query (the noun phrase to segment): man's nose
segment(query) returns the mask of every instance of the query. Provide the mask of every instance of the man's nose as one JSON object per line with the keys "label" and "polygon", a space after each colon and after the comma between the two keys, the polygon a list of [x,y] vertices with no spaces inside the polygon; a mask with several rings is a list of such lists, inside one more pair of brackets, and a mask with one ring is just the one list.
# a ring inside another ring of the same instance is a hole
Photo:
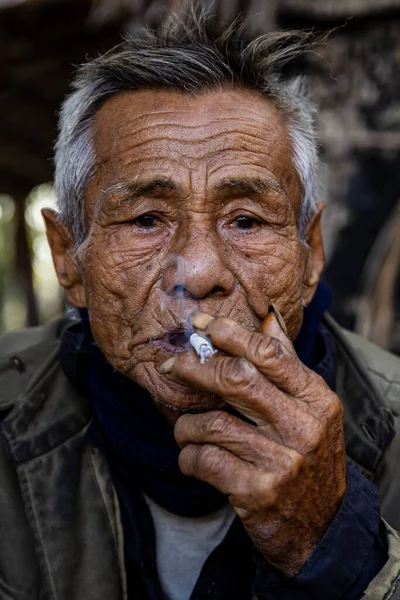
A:
{"label": "man's nose", "polygon": [[225,263],[223,245],[217,234],[213,233],[199,233],[185,240],[177,247],[168,267],[164,272],[163,283],[164,291],[172,296],[178,293],[186,292],[186,295],[195,299],[201,299],[213,296],[226,296],[233,292],[235,284],[234,276]]}

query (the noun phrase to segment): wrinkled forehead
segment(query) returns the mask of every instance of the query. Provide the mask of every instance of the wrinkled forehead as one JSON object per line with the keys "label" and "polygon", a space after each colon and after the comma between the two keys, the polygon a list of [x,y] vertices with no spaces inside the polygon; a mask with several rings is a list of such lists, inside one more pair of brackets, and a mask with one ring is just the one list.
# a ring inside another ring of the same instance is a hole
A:
{"label": "wrinkled forehead", "polygon": [[221,179],[228,176],[239,178],[244,175],[267,176],[283,188],[297,214],[301,197],[301,185],[292,160],[292,148],[285,117],[272,102],[257,92],[230,89],[209,91],[196,96],[169,90],[147,90],[123,92],[110,98],[97,112],[94,124],[94,142],[96,158],[96,174],[88,188],[88,200],[98,197],[99,191],[114,181],[147,177],[166,177],[179,180],[181,185],[212,187]]}

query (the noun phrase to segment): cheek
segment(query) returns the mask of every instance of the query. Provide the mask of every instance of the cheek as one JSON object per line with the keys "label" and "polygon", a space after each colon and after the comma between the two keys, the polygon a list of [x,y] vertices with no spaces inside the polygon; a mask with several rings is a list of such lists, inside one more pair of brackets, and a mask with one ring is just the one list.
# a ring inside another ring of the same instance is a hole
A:
{"label": "cheek", "polygon": [[160,242],[149,245],[146,239],[141,240],[134,236],[130,236],[128,227],[112,231],[104,231],[99,228],[94,233],[85,253],[85,269],[86,279],[91,292],[94,288],[103,297],[110,295],[117,299],[129,302],[133,301],[139,303],[147,296],[152,285],[159,276],[163,250],[163,246]]}
{"label": "cheek", "polygon": [[118,358],[126,360],[131,356],[130,346],[132,338],[138,330],[146,325],[140,317],[144,307],[150,302],[161,273],[161,263],[159,252],[144,250],[138,244],[126,243],[130,240],[121,240],[120,236],[107,235],[100,231],[94,233],[85,245],[81,260],[84,284],[93,335],[107,357],[114,356],[114,361]]}
{"label": "cheek", "polygon": [[103,230],[99,226],[100,235],[104,240],[101,245],[109,251],[113,264],[117,269],[120,265],[123,270],[129,269],[142,270],[152,264],[155,260],[159,260],[169,241],[170,235],[166,229],[161,229],[158,234],[136,233],[130,224],[121,224]]}
{"label": "cheek", "polygon": [[291,237],[278,234],[272,234],[266,239],[248,243],[246,249],[231,254],[232,267],[239,282],[245,291],[250,307],[261,318],[265,317],[271,303],[276,304],[282,314],[291,336],[295,338],[301,325],[302,311],[300,302],[306,265],[307,251],[296,236]]}

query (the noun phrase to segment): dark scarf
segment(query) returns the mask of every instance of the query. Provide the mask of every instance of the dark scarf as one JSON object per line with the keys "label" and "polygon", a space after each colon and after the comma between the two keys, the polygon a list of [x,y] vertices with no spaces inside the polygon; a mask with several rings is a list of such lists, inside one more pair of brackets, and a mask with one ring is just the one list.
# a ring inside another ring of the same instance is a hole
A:
{"label": "dark scarf", "polygon": [[[81,323],[67,330],[63,336],[60,352],[60,361],[68,377],[92,399],[94,415],[86,436],[87,442],[101,449],[116,466],[130,479],[132,484],[141,489],[156,502],[169,511],[182,516],[198,516],[215,511],[225,502],[226,497],[210,485],[183,475],[178,466],[178,457],[180,450],[174,439],[173,429],[155,407],[148,392],[132,381],[116,372],[107,361],[94,342],[91,334],[87,310],[80,310]],[[335,355],[334,342],[328,331],[321,324],[321,319],[330,302],[330,293],[321,283],[312,302],[304,312],[304,323],[295,345],[301,360],[323,376],[332,388],[335,377]]]}

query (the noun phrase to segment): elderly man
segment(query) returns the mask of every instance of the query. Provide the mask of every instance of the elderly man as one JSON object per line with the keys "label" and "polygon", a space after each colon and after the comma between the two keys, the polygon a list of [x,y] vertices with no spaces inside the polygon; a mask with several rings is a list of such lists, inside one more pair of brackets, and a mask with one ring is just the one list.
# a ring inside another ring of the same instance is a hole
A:
{"label": "elderly man", "polygon": [[[78,308],[80,320],[63,319],[37,329],[4,335],[1,340],[1,393],[0,596],[7,600],[232,599],[378,600],[399,598],[400,540],[393,528],[400,523],[394,416],[399,415],[400,360],[341,330],[326,313],[330,296],[319,282],[324,262],[320,223],[323,205],[318,202],[318,164],[312,107],[299,82],[284,76],[284,67],[307,43],[302,34],[274,33],[247,41],[239,25],[217,37],[204,19],[192,18],[157,33],[145,32],[82,67],[62,111],[56,154],[56,183],[59,212],[43,211],[55,268],[69,304]],[[391,523],[381,520],[377,483],[382,489],[382,514]],[[202,343],[207,352],[200,361],[197,351]]]}

